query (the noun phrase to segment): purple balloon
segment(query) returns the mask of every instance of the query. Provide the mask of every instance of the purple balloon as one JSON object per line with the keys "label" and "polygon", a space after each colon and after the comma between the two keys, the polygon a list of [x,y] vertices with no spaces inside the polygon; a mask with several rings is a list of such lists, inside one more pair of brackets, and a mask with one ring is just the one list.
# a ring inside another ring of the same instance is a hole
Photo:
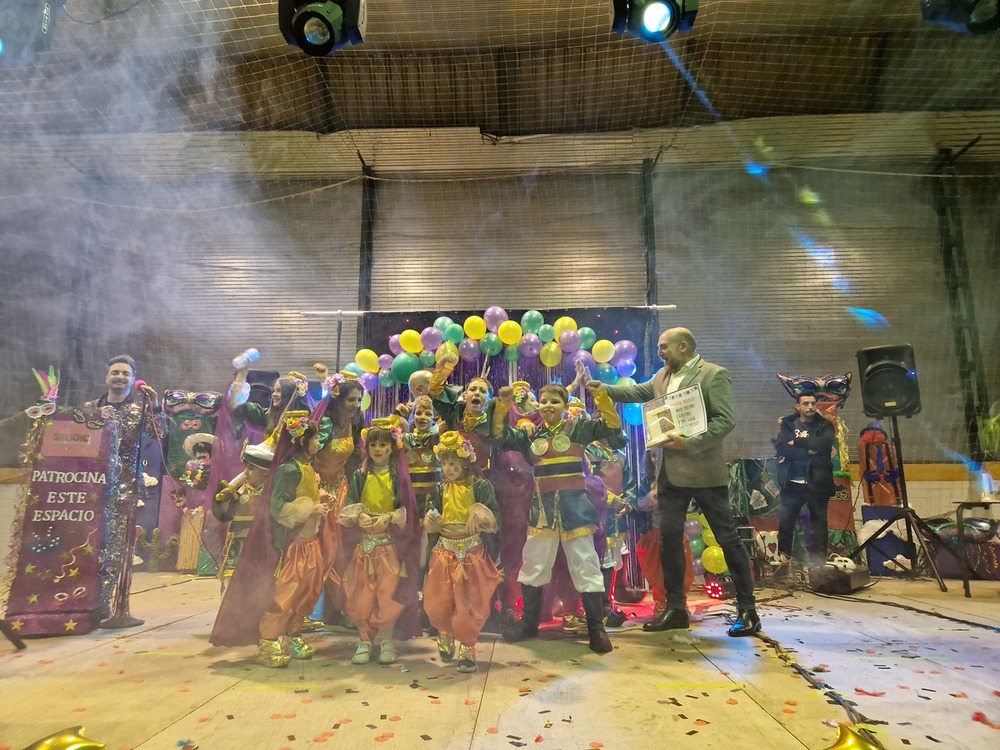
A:
{"label": "purple balloon", "polygon": [[489,331],[496,333],[500,325],[509,319],[507,312],[501,307],[493,305],[487,308],[484,313],[483,318]]}
{"label": "purple balloon", "polygon": [[379,377],[376,373],[366,372],[357,378],[367,392],[372,393],[379,383]]}
{"label": "purple balloon", "polygon": [[696,577],[704,576],[705,572],[704,565],[699,557],[693,560],[692,569],[693,572]]}
{"label": "purple balloon", "polygon": [[571,360],[580,362],[593,373],[597,364],[591,352],[583,349],[579,349],[571,355]]}
{"label": "purple balloon", "polygon": [[690,540],[701,536],[703,530],[703,526],[700,521],[693,519],[687,519],[684,524],[684,532]]}
{"label": "purple balloon", "polygon": [[390,354],[383,354],[379,356],[378,361],[380,371],[386,371],[390,370],[394,357]]}
{"label": "purple balloon", "polygon": [[561,350],[566,353],[577,351],[580,345],[580,333],[576,330],[564,330],[559,336],[559,345]]}
{"label": "purple balloon", "polygon": [[458,346],[460,358],[464,361],[469,362],[474,362],[478,360],[481,351],[479,342],[466,336]]}
{"label": "purple balloon", "polygon": [[611,363],[616,367],[625,363],[634,361],[637,351],[636,345],[631,340],[622,340],[615,343],[615,351]]}
{"label": "purple balloon", "polygon": [[393,334],[389,339],[388,344],[390,352],[394,355],[398,355],[403,353],[403,349],[399,342],[400,334]]}
{"label": "purple balloon", "polygon": [[433,352],[443,343],[443,335],[441,331],[434,327],[428,327],[423,329],[420,335],[422,345],[424,349]]}
{"label": "purple balloon", "polygon": [[619,365],[616,368],[618,375],[624,377],[632,377],[637,369],[635,363],[630,361]]}
{"label": "purple balloon", "polygon": [[539,356],[543,345],[541,340],[537,334],[533,333],[529,333],[522,336],[519,343],[519,349],[522,355],[528,357],[534,357]]}

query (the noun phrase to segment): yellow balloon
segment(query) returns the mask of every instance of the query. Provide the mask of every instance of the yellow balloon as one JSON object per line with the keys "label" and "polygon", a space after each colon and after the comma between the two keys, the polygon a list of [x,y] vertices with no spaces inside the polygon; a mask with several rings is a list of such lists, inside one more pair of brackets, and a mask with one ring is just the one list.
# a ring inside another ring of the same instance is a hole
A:
{"label": "yellow balloon", "polygon": [[540,355],[540,359],[543,365],[551,367],[558,365],[562,358],[562,352],[558,344],[554,341],[550,341],[543,346]]}
{"label": "yellow balloon", "polygon": [[[400,345],[404,351],[409,353],[418,354],[422,351],[423,347],[420,335],[415,329],[407,329],[402,332],[399,337],[399,341]],[[376,362],[377,365],[377,357]]]}
{"label": "yellow balloon", "polygon": [[723,574],[727,569],[727,565],[722,547],[717,546],[707,546],[702,553],[701,558],[702,563],[706,571],[715,574]]}
{"label": "yellow balloon", "polygon": [[357,352],[355,358],[355,362],[367,372],[375,373],[379,371],[378,356],[372,349],[362,349]]}
{"label": "yellow balloon", "polygon": [[519,342],[523,334],[521,325],[517,321],[507,320],[500,324],[498,328],[497,334],[502,342],[509,346],[513,345]]}
{"label": "yellow balloon", "polygon": [[570,330],[577,330],[577,323],[572,317],[566,316],[562,316],[555,321],[553,325],[555,332],[555,339],[558,340],[560,335],[565,331]]}
{"label": "yellow balloon", "polygon": [[711,529],[707,526],[703,524],[702,538],[705,543],[706,547],[711,546],[717,546],[718,544],[717,540],[714,534]]}
{"label": "yellow balloon", "polygon": [[603,339],[595,342],[592,348],[591,352],[596,362],[601,363],[607,363],[613,358],[615,351],[613,342],[607,339]]}
{"label": "yellow balloon", "polygon": [[452,355],[455,360],[459,359],[459,354],[457,346],[451,342],[444,342],[435,350],[435,363],[439,363],[445,355]]}
{"label": "yellow balloon", "polygon": [[99,750],[107,746],[103,743],[87,739],[83,735],[86,730],[82,725],[61,730],[33,742],[24,749],[27,750]]}
{"label": "yellow balloon", "polygon": [[473,315],[466,318],[463,328],[467,336],[472,339],[477,341],[485,335],[487,329],[485,321],[481,316]]}

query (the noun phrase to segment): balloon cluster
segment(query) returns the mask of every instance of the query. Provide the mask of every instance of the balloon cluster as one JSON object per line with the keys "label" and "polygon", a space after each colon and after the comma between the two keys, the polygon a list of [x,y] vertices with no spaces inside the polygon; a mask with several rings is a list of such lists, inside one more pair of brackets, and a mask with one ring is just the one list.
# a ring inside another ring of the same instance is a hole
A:
{"label": "balloon cluster", "polygon": [[703,576],[706,572],[717,575],[724,575],[727,571],[727,565],[723,550],[719,545],[707,521],[703,515],[688,515],[684,525],[684,531],[689,541],[694,560],[693,569],[696,576]]}
{"label": "balloon cluster", "polygon": [[[510,319],[506,310],[496,305],[487,308],[482,315],[469,315],[462,324],[443,314],[421,331],[408,329],[390,337],[388,343],[389,353],[378,354],[370,349],[361,349],[344,369],[354,372],[369,393],[378,385],[387,388],[408,383],[409,378],[416,370],[432,368],[448,353],[466,362],[479,362],[481,357],[502,356],[507,363],[536,358],[546,367],[564,366],[566,374],[572,379],[576,361],[583,363],[597,379],[609,384],[634,384],[636,345],[629,340],[598,339],[596,331],[586,326],[578,327],[573,317],[561,316],[548,325],[540,311],[530,309],[521,316],[520,322]],[[641,424],[641,413],[637,421],[631,424]]]}

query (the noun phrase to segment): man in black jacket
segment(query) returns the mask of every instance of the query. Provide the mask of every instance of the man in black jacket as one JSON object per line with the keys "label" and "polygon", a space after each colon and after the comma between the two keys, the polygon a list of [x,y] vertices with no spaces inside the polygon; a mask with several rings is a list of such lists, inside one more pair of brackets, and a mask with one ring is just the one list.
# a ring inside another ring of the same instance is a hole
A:
{"label": "man in black jacket", "polygon": [[781,510],[778,537],[778,550],[791,557],[794,532],[799,514],[804,505],[808,508],[811,520],[812,538],[811,555],[815,563],[822,564],[827,554],[828,528],[827,516],[829,499],[837,491],[833,481],[832,449],[835,438],[834,425],[817,412],[815,395],[802,394],[796,398],[795,413],[779,419],[779,432],[775,442],[779,463],[779,484],[781,488]]}

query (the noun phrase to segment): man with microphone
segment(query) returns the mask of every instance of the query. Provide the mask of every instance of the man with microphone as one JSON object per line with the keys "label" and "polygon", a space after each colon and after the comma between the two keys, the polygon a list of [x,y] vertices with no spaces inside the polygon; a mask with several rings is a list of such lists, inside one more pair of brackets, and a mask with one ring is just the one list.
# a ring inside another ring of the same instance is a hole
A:
{"label": "man with microphone", "polygon": [[142,494],[143,478],[141,450],[144,436],[149,435],[161,440],[166,430],[166,422],[157,393],[142,380],[136,380],[136,362],[130,355],[116,355],[109,360],[105,383],[108,391],[98,399],[85,404],[85,408],[98,409],[104,417],[118,422],[118,439],[117,450],[120,467],[117,484],[105,505],[101,579],[101,628],[126,628],[143,624],[143,620],[132,617],[129,611],[132,560],[136,542],[135,524],[138,504]]}

